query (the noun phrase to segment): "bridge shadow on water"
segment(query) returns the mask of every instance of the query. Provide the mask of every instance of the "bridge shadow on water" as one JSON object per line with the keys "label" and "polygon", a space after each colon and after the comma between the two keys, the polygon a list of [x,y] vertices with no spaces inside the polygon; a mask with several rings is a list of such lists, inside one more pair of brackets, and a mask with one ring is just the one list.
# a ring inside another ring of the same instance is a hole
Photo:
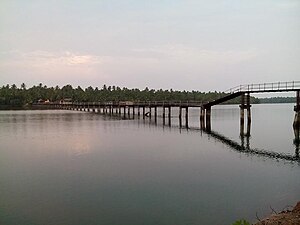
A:
{"label": "bridge shadow on water", "polygon": [[229,147],[231,149],[237,152],[247,154],[279,160],[283,160],[291,162],[296,162],[300,163],[299,150],[300,140],[299,133],[299,128],[294,130],[295,138],[294,136],[293,142],[295,146],[295,153],[294,155],[267,150],[254,148],[250,148],[250,133],[246,133],[245,135],[240,135],[240,143],[225,136],[216,131],[211,130],[211,128],[207,129],[203,128],[191,127],[187,125],[183,126],[175,124],[169,124],[161,123],[157,121],[149,120],[138,120],[138,123],[142,123],[146,125],[146,124],[157,127],[161,127],[163,129],[167,128],[172,129],[177,129],[181,133],[182,131],[193,132],[198,132],[202,134],[206,134],[208,137],[218,141]]}
{"label": "bridge shadow on water", "polygon": [[291,155],[283,153],[274,152],[261,149],[251,148],[250,145],[250,137],[248,136],[241,136],[241,144],[217,132],[213,131],[207,131],[209,132],[203,131],[205,132],[211,137],[212,137],[228,146],[233,149],[239,152],[249,154],[254,154],[254,155],[266,157],[276,159],[281,159],[291,161],[296,161],[300,162],[299,153],[299,129],[298,132],[298,139],[295,138],[294,141],[295,147],[296,145],[295,155]]}

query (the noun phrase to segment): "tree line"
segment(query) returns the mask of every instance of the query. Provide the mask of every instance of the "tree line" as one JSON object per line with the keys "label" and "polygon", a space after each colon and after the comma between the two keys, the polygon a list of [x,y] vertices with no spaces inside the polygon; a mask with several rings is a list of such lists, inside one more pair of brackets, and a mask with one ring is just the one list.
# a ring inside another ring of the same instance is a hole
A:
{"label": "tree line", "polygon": [[[35,85],[29,88],[23,82],[18,88],[15,84],[11,85],[7,84],[0,87],[0,105],[22,106],[38,102],[40,99],[47,100],[54,102],[66,99],[70,99],[77,102],[86,102],[109,101],[198,101],[207,102],[226,95],[224,92],[202,92],[193,90],[191,91],[165,90],[161,89],[157,90],[146,88],[142,90],[136,88],[130,89],[125,87],[113,86],[108,86],[104,84],[101,88],[90,86],[84,89],[79,86],[74,88],[69,84],[62,87],[57,86],[53,87],[48,87],[40,83],[39,85]],[[239,98],[230,101],[227,103],[240,103]],[[251,97],[252,103],[258,103],[258,98]]]}
{"label": "tree line", "polygon": [[261,98],[259,99],[260,103],[266,103],[264,104],[271,103],[295,103],[296,101],[296,97],[272,97],[268,98]]}

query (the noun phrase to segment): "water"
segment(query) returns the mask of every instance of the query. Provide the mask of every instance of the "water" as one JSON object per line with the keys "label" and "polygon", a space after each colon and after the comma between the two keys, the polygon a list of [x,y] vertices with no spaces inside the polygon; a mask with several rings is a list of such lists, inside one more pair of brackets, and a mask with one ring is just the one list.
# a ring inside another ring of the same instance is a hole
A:
{"label": "water", "polygon": [[[259,217],[265,216],[271,212],[270,206],[278,211],[300,200],[300,163],[296,161],[281,160],[248,153],[239,152],[206,133],[199,131],[199,110],[190,110],[189,125],[191,129],[179,129],[176,109],[173,112],[172,127],[162,126],[162,117],[158,118],[156,126],[153,120],[123,120],[92,113],[68,111],[0,111],[0,224],[11,225],[81,225],[85,224],[94,225],[148,225],[191,225],[214,224],[225,225],[241,218],[256,221],[256,212]],[[295,155],[294,135],[292,127],[293,111],[293,104],[278,105],[253,105],[250,147],[292,155]],[[214,107],[212,111],[212,130],[236,142],[241,143],[239,132],[239,107],[230,105]]]}

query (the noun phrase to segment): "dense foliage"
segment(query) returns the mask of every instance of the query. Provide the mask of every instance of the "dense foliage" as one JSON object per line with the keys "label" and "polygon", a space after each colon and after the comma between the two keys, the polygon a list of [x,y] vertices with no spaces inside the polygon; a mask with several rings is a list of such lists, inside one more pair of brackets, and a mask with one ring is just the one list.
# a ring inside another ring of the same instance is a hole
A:
{"label": "dense foliage", "polygon": [[296,102],[296,98],[294,97],[273,97],[269,98],[261,98],[259,99],[260,103],[294,103]]}
{"label": "dense foliage", "polygon": [[[41,99],[53,102],[65,99],[71,99],[72,101],[83,102],[110,101],[183,101],[201,101],[206,102],[220,97],[225,95],[225,93],[217,92],[210,92],[206,93],[198,91],[187,91],[163,90],[161,89],[157,90],[146,88],[143,91],[136,88],[132,89],[129,89],[125,87],[121,88],[117,86],[109,86],[103,85],[102,89],[90,87],[83,89],[79,86],[74,88],[70,85],[66,85],[61,88],[59,86],[53,87],[48,87],[41,84],[29,88],[28,89],[24,83],[19,88],[14,84],[0,87],[0,105],[7,105],[22,106],[26,104],[34,103]],[[227,103],[240,103],[239,99],[234,99]],[[257,99],[251,98],[252,102],[257,102]]]}

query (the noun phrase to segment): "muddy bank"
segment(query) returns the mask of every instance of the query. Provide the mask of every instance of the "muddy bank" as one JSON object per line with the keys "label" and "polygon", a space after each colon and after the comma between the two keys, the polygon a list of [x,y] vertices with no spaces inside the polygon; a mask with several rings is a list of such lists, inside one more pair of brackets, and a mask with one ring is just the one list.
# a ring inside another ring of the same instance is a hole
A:
{"label": "muddy bank", "polygon": [[298,202],[295,207],[291,210],[282,211],[282,212],[276,214],[276,213],[273,214],[257,223],[254,225],[300,225],[300,202]]}

